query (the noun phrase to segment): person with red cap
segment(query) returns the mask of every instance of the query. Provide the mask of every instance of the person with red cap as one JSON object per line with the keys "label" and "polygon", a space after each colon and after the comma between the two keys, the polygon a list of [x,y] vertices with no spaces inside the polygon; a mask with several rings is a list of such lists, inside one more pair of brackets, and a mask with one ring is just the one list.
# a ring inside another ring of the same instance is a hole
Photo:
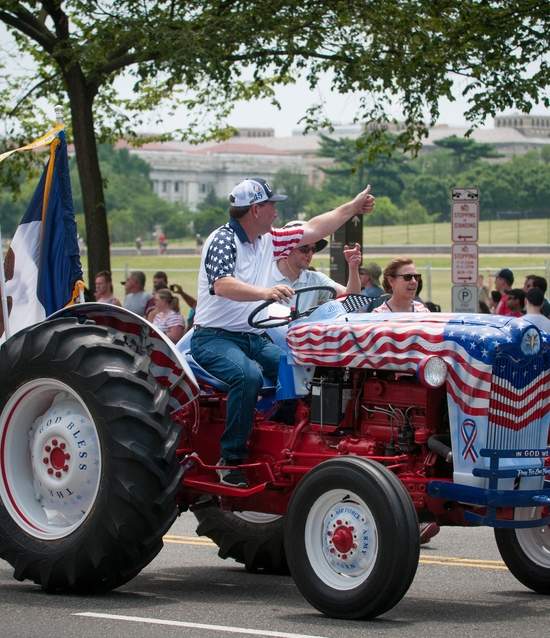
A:
{"label": "person with red cap", "polygon": [[[323,273],[310,268],[312,259],[314,254],[324,249],[328,244],[327,239],[321,239],[316,242],[294,248],[286,255],[282,256],[273,263],[271,283],[288,285],[295,290],[308,287],[321,286],[333,288],[337,296],[348,294],[361,294],[361,283],[359,273],[359,268],[361,261],[361,252],[359,244],[344,247],[344,256],[348,266],[348,280],[346,286],[339,284]],[[329,289],[304,292],[299,298],[299,311],[301,312],[317,306],[332,298]],[[290,222],[284,226],[285,229],[301,227],[304,222]],[[294,297],[291,302],[295,306]]]}

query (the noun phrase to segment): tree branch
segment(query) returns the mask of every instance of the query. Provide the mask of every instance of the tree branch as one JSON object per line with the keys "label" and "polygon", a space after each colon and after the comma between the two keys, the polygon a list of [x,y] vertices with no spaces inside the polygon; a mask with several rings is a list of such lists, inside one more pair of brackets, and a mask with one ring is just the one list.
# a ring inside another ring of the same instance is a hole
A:
{"label": "tree branch", "polygon": [[8,113],[8,117],[13,117],[17,112],[21,104],[37,89],[44,84],[52,80],[56,75],[52,75],[44,78],[39,82],[37,83],[26,92],[23,97],[19,99],[13,109]]}
{"label": "tree branch", "polygon": [[15,29],[23,33],[43,47],[46,52],[53,55],[56,40],[52,33],[42,24],[28,11],[19,4],[12,13],[0,9],[0,20]]}

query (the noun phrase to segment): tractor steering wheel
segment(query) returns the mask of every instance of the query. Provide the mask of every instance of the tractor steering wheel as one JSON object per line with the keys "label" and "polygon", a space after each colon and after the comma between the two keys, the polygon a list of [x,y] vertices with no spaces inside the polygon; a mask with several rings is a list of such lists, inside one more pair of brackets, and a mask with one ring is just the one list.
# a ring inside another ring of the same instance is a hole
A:
{"label": "tractor steering wheel", "polygon": [[[298,289],[295,292],[295,307],[291,307],[274,301],[269,300],[262,303],[253,310],[248,319],[249,325],[254,328],[261,329],[285,326],[297,319],[308,316],[319,306],[317,305],[300,312],[299,300],[302,294],[312,291],[327,291],[331,294],[330,299],[336,298],[336,292],[333,287],[321,285],[322,286],[311,286]],[[269,315],[261,319],[256,319],[256,316],[273,304],[277,304],[279,312],[275,315]]]}

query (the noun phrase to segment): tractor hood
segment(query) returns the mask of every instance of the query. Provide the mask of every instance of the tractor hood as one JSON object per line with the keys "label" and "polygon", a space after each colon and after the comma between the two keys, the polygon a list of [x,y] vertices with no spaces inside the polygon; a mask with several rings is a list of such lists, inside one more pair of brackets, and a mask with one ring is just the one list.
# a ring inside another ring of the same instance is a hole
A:
{"label": "tractor hood", "polygon": [[288,330],[287,342],[295,362],[302,365],[361,367],[415,372],[420,362],[428,356],[436,355],[446,360],[449,364],[475,367],[479,370],[489,370],[498,355],[504,351],[515,359],[525,359],[549,348],[550,335],[540,332],[533,324],[522,318],[511,318],[491,315],[440,313],[347,313],[339,301],[331,301],[319,307],[308,318],[293,323]]}

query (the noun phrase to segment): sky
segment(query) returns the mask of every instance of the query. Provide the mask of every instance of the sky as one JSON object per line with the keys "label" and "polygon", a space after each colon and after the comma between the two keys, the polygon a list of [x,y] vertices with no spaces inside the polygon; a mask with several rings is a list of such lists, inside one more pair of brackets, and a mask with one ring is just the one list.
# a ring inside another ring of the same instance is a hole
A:
{"label": "sky", "polygon": [[[325,102],[325,113],[334,124],[347,124],[351,122],[358,109],[360,94],[339,94],[330,90],[330,79],[327,74],[320,82],[316,90],[312,92],[305,80],[299,80],[294,84],[276,89],[276,96],[283,107],[279,111],[266,100],[237,103],[232,115],[228,120],[228,124],[237,127],[264,127],[275,128],[275,136],[289,136],[293,130],[303,127],[298,121],[304,116],[308,106],[321,102]],[[440,102],[440,117],[438,123],[457,126],[468,126],[463,113],[467,108],[466,100],[460,97],[460,79],[455,84],[454,94],[457,98],[454,103],[442,98]],[[13,54],[8,56],[7,73],[25,68],[32,70],[32,62],[21,59],[21,55],[14,55],[15,47],[3,24],[0,24],[0,54],[5,62],[7,51]],[[156,133],[166,132],[182,127],[184,124],[182,112],[170,117],[166,108],[162,127],[153,124],[152,119],[141,128],[141,132]],[[116,84],[121,93],[129,95],[132,81],[119,78]],[[538,106],[533,109],[532,114],[550,114],[550,111],[542,106]],[[395,106],[390,115],[400,119],[400,110]],[[482,126],[493,128],[492,118],[488,118]],[[54,103],[51,107],[52,120],[54,118]],[[51,105],[44,105],[48,112]]]}

